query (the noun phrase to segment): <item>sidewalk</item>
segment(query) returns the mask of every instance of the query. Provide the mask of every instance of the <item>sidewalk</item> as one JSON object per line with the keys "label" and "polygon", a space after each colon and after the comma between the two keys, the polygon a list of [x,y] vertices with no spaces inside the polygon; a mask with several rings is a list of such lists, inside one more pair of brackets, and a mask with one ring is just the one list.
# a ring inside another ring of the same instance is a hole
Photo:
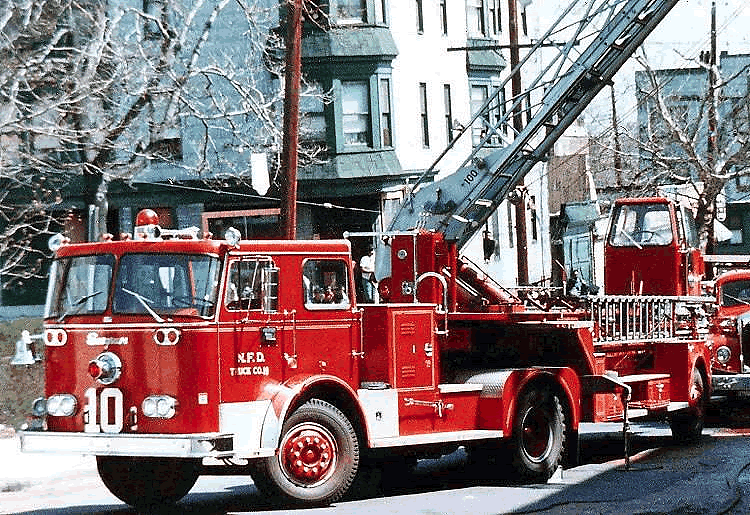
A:
{"label": "sidewalk", "polygon": [[35,484],[41,483],[50,478],[64,476],[72,471],[89,469],[96,474],[96,462],[94,456],[84,456],[69,454],[26,453],[20,452],[20,442],[18,436],[11,433],[3,433],[4,437],[0,437],[0,492],[16,491]]}
{"label": "sidewalk", "polygon": [[[425,461],[407,484],[386,495],[399,501],[389,504],[388,513],[399,515],[439,513],[496,515],[500,513],[565,515],[596,514],[603,515],[640,514],[689,514],[734,515],[750,513],[750,430],[708,429],[699,443],[684,447],[673,445],[667,431],[649,429],[648,434],[640,436],[637,429],[635,439],[656,439],[656,446],[633,454],[630,470],[625,470],[623,459],[595,462],[591,457],[607,447],[621,443],[616,433],[582,434],[582,439],[591,446],[586,464],[559,473],[547,484],[527,485],[471,479],[460,465],[460,460],[453,464],[445,460],[433,470]],[[95,505],[112,503],[110,496],[100,497],[88,485],[95,483],[101,491],[106,491],[97,478],[95,459],[90,456],[20,453],[18,437],[0,438],[0,495],[15,496],[21,504],[36,496],[38,504],[47,502],[45,488],[62,484],[69,490],[71,485],[81,485],[92,498],[75,502]],[[241,477],[237,484],[228,477],[206,483],[208,490],[195,489],[194,493],[215,495],[218,506],[233,505],[232,496],[221,494],[241,485],[245,489],[246,479]],[[352,502],[343,502],[323,510],[330,514],[369,513],[368,508],[383,510],[383,500],[376,497]],[[319,510],[300,510],[300,514]]]}

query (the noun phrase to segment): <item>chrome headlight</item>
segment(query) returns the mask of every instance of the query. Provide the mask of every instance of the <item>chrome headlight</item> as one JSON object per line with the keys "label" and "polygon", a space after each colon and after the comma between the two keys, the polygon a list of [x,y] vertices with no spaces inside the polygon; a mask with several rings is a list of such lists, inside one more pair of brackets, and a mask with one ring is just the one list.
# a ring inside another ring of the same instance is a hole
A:
{"label": "chrome headlight", "polygon": [[165,395],[153,395],[145,398],[142,403],[141,410],[144,416],[155,418],[162,418],[166,419],[171,418],[176,414],[177,400],[171,396]]}
{"label": "chrome headlight", "polygon": [[46,403],[46,412],[51,416],[70,416],[74,415],[77,409],[77,399],[72,394],[57,394],[49,397]]}
{"label": "chrome headlight", "polygon": [[720,346],[716,351],[716,358],[720,364],[726,364],[730,360],[732,353],[730,348],[726,346]]}

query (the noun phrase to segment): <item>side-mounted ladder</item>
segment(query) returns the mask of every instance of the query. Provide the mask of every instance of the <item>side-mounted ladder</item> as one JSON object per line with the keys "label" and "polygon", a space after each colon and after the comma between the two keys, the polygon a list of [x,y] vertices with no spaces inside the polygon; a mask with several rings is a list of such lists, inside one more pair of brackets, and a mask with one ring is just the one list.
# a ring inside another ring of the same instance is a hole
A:
{"label": "side-mounted ladder", "polygon": [[[610,84],[614,75],[679,0],[573,0],[547,32],[531,48],[527,54],[411,189],[390,226],[389,231],[421,229],[444,234],[447,240],[456,241],[459,249],[472,237],[535,164],[544,160],[556,141],[583,111],[604,86]],[[455,173],[432,183],[427,183],[426,178],[431,177],[464,134],[471,134],[481,124],[481,137],[470,154]],[[529,85],[527,91],[503,103],[505,86],[521,68],[527,69],[535,62],[549,62]],[[541,102],[522,107],[529,121],[519,133],[513,131],[513,117],[519,115],[524,99],[538,97],[541,91]],[[578,46],[589,45],[580,53]],[[564,43],[552,44],[553,39]]]}

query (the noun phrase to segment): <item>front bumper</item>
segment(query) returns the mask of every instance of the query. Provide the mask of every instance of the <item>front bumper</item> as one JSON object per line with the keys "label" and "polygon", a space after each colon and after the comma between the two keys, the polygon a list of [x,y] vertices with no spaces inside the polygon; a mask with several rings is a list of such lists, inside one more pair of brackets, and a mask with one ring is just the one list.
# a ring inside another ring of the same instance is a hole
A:
{"label": "front bumper", "polygon": [[233,442],[233,435],[214,433],[192,434],[119,434],[30,431],[21,431],[19,435],[22,452],[40,452],[119,456],[163,457],[176,458],[215,458],[230,457],[234,455]]}
{"label": "front bumper", "polygon": [[750,394],[750,374],[732,374],[720,375],[714,374],[712,378],[713,395],[720,395],[733,392]]}

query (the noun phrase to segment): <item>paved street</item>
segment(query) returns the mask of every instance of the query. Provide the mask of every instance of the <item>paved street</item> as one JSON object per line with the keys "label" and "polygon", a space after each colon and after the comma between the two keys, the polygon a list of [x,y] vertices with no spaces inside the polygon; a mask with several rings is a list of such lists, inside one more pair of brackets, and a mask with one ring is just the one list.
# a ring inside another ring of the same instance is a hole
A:
{"label": "paved street", "polygon": [[[507,479],[493,481],[470,476],[464,467],[463,456],[460,452],[442,459],[422,461],[408,483],[391,487],[376,497],[341,502],[328,508],[294,511],[303,514],[494,515],[504,513],[547,513],[551,514],[696,513],[737,515],[750,512],[750,435],[746,429],[714,427],[707,429],[700,444],[686,447],[673,446],[668,428],[659,424],[634,425],[633,454],[630,470],[625,470],[618,424],[613,424],[585,425],[582,437],[582,464],[563,473],[545,485],[518,485]],[[22,455],[18,452],[16,438],[0,439],[0,514],[96,515],[137,513],[110,495],[97,478],[93,457]],[[201,477],[188,496],[170,514],[220,515],[246,513],[285,513],[289,510],[272,506],[258,494],[248,478],[239,476]]]}

